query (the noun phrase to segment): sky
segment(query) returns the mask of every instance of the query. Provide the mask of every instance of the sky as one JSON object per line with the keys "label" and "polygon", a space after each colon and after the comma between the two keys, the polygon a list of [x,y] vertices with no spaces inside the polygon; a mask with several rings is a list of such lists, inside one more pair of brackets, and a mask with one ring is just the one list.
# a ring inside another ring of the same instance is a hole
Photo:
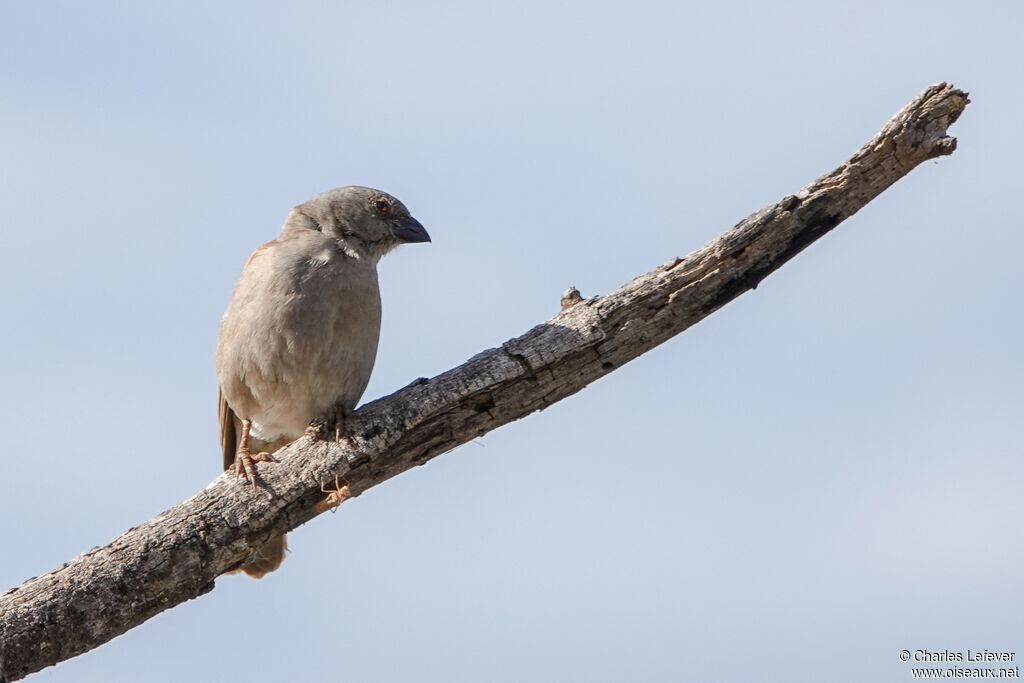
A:
{"label": "sky", "polygon": [[844,161],[923,88],[944,80],[970,92],[972,103],[950,132],[960,140],[956,154],[924,164],[750,292],[676,338],[545,411],[501,428],[363,494],[291,533],[288,560],[267,579],[223,576],[212,593],[169,610],[107,644],[28,679],[53,682],[277,680],[439,681],[911,681],[900,651],[1024,651],[1022,386],[1024,345],[1020,141],[1023,4],[1012,2],[551,3],[383,2],[39,2],[0,3],[0,311],[0,429],[6,438],[0,478],[0,591],[48,571],[191,496],[220,473],[213,352],[220,318],[247,254],[276,235],[290,207],[334,186],[375,186],[399,197],[432,234],[432,244],[404,246],[380,263],[384,317],[377,364],[364,402],[449,369],[555,315],[566,287],[597,295],[697,248],[757,209],[790,194]]}

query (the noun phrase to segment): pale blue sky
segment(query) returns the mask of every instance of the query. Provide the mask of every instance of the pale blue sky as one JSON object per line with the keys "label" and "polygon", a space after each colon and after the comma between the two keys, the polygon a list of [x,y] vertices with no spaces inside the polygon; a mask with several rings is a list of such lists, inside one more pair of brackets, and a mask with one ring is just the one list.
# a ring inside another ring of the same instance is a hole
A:
{"label": "pale blue sky", "polygon": [[50,681],[820,681],[911,680],[899,650],[1024,650],[1021,596],[1024,372],[1020,295],[1024,287],[1020,162],[1024,5],[1015,2],[707,3],[161,3],[12,1],[0,4],[0,304],[6,323],[0,341],[0,427],[7,439],[0,485],[0,590],[45,572],[191,495],[219,473],[213,350],[220,315],[247,254],[276,234],[290,207],[325,189],[348,184],[375,185],[400,197],[429,230],[435,242],[401,249],[381,263],[385,326],[367,401],[449,368],[553,315],[566,286],[600,294],[701,243],[842,162],[917,92],[942,79],[972,92],[954,156],[926,164],[739,301],[576,396],[397,478],[296,531],[284,567],[262,581],[225,576],[212,594],[166,612],[115,641],[30,679]]}

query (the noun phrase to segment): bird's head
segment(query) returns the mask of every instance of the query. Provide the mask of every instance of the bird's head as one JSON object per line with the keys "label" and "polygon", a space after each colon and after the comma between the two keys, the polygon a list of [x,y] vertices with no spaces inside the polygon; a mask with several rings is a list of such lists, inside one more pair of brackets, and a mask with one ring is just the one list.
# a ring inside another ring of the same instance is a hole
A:
{"label": "bird's head", "polygon": [[376,261],[389,251],[403,243],[430,242],[430,236],[424,228],[398,199],[380,190],[357,186],[348,186],[327,191],[294,208],[286,226],[290,225],[319,231],[337,240],[342,247],[359,255]]}

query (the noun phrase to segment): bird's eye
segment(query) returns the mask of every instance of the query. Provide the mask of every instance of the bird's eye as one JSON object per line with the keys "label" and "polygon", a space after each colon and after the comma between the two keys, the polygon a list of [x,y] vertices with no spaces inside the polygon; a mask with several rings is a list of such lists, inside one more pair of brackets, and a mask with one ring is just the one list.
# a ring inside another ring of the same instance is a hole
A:
{"label": "bird's eye", "polygon": [[375,207],[380,214],[385,215],[389,212],[390,208],[389,204],[383,200],[377,200],[375,203]]}

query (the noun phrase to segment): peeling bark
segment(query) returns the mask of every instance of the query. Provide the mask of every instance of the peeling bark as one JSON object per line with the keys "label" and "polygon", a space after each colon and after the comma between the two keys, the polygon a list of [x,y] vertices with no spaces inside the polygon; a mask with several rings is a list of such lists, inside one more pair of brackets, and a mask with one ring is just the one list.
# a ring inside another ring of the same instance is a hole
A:
{"label": "peeling bark", "polygon": [[685,258],[676,258],[606,295],[584,299],[572,288],[562,297],[562,312],[519,337],[474,356],[461,366],[430,379],[419,379],[396,393],[364,406],[346,423],[351,436],[340,444],[312,431],[277,454],[281,464],[259,468],[264,487],[255,489],[229,475],[221,475],[202,491],[150,521],[40,577],[32,579],[0,596],[0,683],[12,681],[96,647],[166,609],[213,590],[215,577],[238,566],[252,548],[297,526],[401,472],[573,394],[692,325],[761,282],[768,275],[924,161],[954,152],[957,142],[945,133],[968,104],[967,94],[944,83],[926,89],[898,113],[848,161],[795,194],[757,212]]}

